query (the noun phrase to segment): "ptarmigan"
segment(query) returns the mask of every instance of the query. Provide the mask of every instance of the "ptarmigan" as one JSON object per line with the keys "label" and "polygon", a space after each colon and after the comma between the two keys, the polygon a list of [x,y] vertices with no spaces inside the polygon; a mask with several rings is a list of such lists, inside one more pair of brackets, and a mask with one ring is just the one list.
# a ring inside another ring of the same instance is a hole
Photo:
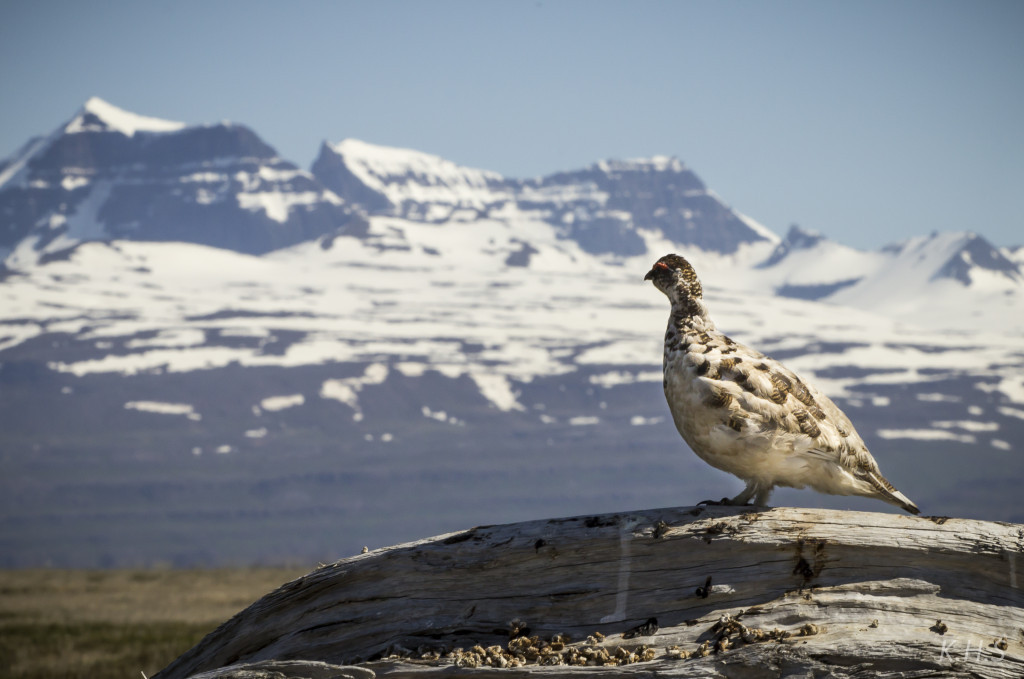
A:
{"label": "ptarmigan", "polygon": [[846,415],[826,396],[778,362],[727,337],[717,330],[702,299],[702,286],[692,266],[682,257],[671,253],[659,259],[645,277],[670,299],[671,308],[664,348],[664,392],[677,429],[692,450],[704,461],[747,482],[744,491],[725,503],[765,505],[774,486],[801,488],[809,486],[823,493],[866,496],[882,500],[917,515],[919,508],[887,481]]}

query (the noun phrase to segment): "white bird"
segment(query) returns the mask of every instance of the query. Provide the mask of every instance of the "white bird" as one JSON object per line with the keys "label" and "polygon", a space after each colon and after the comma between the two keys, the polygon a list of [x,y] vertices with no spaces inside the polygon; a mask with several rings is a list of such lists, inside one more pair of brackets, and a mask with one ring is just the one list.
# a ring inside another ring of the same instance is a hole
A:
{"label": "white bird", "polygon": [[847,416],[825,395],[778,362],[729,338],[715,328],[702,297],[702,286],[693,268],[684,258],[671,253],[658,260],[644,278],[667,296],[672,305],[664,346],[664,391],[676,428],[692,450],[708,464],[737,476],[747,483],[745,490],[724,504],[746,505],[752,498],[757,505],[765,505],[775,486],[803,488],[808,486],[820,492],[839,495],[859,495],[879,499],[918,515],[919,508],[886,479]]}

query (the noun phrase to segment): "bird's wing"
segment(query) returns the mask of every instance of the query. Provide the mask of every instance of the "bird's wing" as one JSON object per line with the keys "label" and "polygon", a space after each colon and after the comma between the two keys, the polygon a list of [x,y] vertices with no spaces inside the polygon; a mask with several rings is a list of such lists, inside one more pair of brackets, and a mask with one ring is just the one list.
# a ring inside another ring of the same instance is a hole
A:
{"label": "bird's wing", "polygon": [[779,362],[721,335],[703,343],[703,352],[690,352],[689,357],[706,393],[705,404],[709,411],[719,413],[720,425],[735,430],[736,435],[765,435],[789,440],[794,454],[813,455],[837,463],[874,488],[879,496],[914,513],[919,509],[887,481],[848,417],[825,395]]}
{"label": "bird's wing", "polygon": [[708,366],[703,375],[712,393],[713,405],[725,403],[734,429],[739,429],[736,418],[745,419],[744,426],[765,433],[784,433],[805,439],[807,446],[799,446],[809,453],[827,458],[853,471],[871,472],[881,477],[876,464],[848,417],[826,396],[780,362],[725,337],[719,355],[708,356]]}

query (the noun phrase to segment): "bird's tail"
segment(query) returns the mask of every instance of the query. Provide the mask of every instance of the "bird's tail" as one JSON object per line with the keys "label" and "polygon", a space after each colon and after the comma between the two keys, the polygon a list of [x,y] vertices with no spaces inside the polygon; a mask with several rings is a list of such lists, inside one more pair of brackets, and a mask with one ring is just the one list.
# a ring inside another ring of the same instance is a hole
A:
{"label": "bird's tail", "polygon": [[868,480],[877,492],[877,497],[889,503],[899,507],[912,514],[916,515],[920,514],[919,508],[906,496],[894,487],[879,473],[871,471],[867,471]]}

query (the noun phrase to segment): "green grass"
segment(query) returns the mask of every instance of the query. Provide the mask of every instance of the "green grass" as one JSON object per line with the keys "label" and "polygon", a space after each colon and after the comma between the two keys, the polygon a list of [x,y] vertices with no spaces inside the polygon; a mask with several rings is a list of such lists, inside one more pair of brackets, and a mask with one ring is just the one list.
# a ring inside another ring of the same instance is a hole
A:
{"label": "green grass", "polygon": [[149,678],[230,617],[273,589],[313,569],[243,569],[205,570],[123,570],[101,571],[37,570],[0,571],[0,675],[6,679],[81,679],[101,677]]}
{"label": "green grass", "polygon": [[90,677],[132,677],[151,676],[201,639],[216,626],[205,624],[169,623],[123,624],[78,622],[74,623],[7,623],[0,625],[0,674],[11,679],[76,679]]}

